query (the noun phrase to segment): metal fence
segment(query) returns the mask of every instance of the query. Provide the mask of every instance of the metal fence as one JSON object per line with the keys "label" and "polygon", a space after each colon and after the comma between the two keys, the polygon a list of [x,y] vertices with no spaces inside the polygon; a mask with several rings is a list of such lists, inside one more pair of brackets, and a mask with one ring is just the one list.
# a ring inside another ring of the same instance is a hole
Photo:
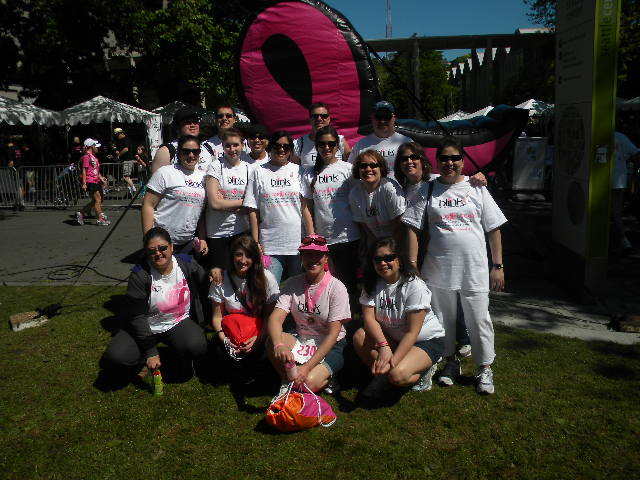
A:
{"label": "metal fence", "polygon": [[[69,165],[23,166],[16,168],[10,167],[0,168],[0,208],[12,208],[16,209],[31,208],[57,208],[61,209],[72,208],[89,201],[88,194],[82,189],[80,170],[76,164]],[[104,190],[104,203],[105,207],[126,205],[132,197],[129,186],[123,177],[123,163],[104,163],[100,165],[101,174],[107,179],[107,184]],[[134,168],[130,177],[134,185],[138,189],[145,185],[148,179],[148,173],[146,169],[140,168]],[[141,195],[137,201],[141,201]]]}

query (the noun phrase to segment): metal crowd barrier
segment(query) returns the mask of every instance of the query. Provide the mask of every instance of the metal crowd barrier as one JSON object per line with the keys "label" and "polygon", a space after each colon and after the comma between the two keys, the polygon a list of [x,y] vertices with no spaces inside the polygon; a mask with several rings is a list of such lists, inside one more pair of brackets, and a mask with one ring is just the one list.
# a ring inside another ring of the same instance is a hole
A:
{"label": "metal crowd barrier", "polygon": [[[0,168],[0,208],[12,208],[16,209],[31,208],[57,208],[62,209],[73,208],[89,201],[88,194],[82,190],[80,171],[77,165],[21,166],[17,168],[9,167]],[[128,186],[123,177],[123,163],[102,163],[100,167],[101,173],[107,180],[107,184],[104,190],[104,205],[116,207],[128,204],[131,196]],[[131,176],[136,188],[141,188],[148,180],[147,170],[136,166]],[[139,195],[137,203],[142,199]]]}

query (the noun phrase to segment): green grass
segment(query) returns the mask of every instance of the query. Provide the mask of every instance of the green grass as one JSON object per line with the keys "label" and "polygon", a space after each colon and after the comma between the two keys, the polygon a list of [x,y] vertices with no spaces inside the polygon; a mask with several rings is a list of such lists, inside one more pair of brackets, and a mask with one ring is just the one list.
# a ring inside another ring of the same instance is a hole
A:
{"label": "green grass", "polygon": [[[496,396],[478,397],[471,386],[434,389],[424,394],[408,393],[391,409],[340,411],[333,397],[329,399],[339,417],[335,426],[287,435],[275,434],[259,426],[263,415],[239,412],[227,385],[213,385],[194,379],[186,383],[165,385],[165,396],[157,398],[132,385],[106,394],[92,386],[98,374],[98,360],[111,335],[101,327],[100,320],[112,314],[102,306],[113,294],[122,294],[122,288],[78,287],[67,303],[84,303],[82,307],[73,307],[44,326],[15,333],[5,328],[0,331],[0,475],[4,478],[86,479],[91,478],[135,479],[142,478],[347,478],[444,478],[451,479],[512,478],[516,479],[640,478],[640,388],[640,348],[601,343],[591,343],[506,328],[497,329]],[[63,289],[52,287],[0,287],[0,305],[5,326],[9,316],[53,301]],[[265,407],[270,397],[266,394],[248,399],[250,405]],[[343,393],[349,400],[355,396],[355,389]]]}

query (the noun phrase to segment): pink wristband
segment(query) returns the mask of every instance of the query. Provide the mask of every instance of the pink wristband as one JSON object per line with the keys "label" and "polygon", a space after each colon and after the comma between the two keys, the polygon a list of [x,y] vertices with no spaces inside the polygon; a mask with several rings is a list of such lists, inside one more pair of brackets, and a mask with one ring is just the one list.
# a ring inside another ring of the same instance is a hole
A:
{"label": "pink wristband", "polygon": [[376,349],[389,345],[387,341],[383,341],[376,343],[375,346]]}

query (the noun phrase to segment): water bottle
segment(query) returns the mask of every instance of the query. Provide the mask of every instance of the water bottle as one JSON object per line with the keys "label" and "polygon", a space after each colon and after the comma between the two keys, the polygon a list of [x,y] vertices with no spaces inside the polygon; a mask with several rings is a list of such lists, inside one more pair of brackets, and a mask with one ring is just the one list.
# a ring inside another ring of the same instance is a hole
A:
{"label": "water bottle", "polygon": [[153,371],[153,393],[155,396],[159,396],[163,395],[163,384],[162,377],[161,373],[159,369],[157,369]]}
{"label": "water bottle", "polygon": [[297,366],[295,362],[290,361],[285,363],[285,368],[287,377],[289,381],[293,381],[297,376],[298,375],[298,371]]}

